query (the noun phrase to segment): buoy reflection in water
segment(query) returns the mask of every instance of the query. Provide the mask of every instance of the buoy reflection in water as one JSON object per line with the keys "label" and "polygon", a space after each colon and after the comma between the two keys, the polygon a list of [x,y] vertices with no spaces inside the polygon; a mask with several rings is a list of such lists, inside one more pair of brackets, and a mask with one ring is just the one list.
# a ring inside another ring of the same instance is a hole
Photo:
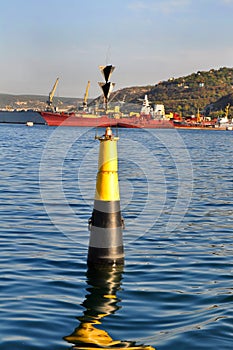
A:
{"label": "buoy reflection in water", "polygon": [[77,328],[69,335],[64,337],[66,341],[73,344],[72,349],[91,349],[93,348],[118,349],[122,348],[135,349],[155,350],[153,347],[140,344],[138,346],[135,342],[124,340],[115,340],[104,330],[99,328],[102,319],[107,316],[115,313],[120,307],[118,304],[121,300],[117,296],[117,291],[120,290],[123,270],[123,265],[116,267],[108,267],[100,269],[100,268],[89,267],[87,271],[87,281],[88,285],[87,289],[88,293],[82,305],[85,309],[82,316],[76,317],[80,322]]}

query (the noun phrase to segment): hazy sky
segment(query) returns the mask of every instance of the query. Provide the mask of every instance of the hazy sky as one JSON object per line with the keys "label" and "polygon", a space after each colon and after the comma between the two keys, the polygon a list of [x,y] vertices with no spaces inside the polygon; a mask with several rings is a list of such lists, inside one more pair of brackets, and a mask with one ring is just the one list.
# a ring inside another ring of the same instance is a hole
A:
{"label": "hazy sky", "polygon": [[60,79],[56,96],[83,97],[88,80],[91,80],[90,97],[97,97],[101,92],[97,82],[104,80],[98,69],[98,65],[111,64],[117,66],[111,77],[111,81],[116,83],[115,90],[128,86],[156,84],[160,81],[189,74],[201,70],[208,70],[212,68],[233,67],[233,0],[40,0],[0,0],[0,92],[16,94],[38,94],[47,95],[58,76]]}

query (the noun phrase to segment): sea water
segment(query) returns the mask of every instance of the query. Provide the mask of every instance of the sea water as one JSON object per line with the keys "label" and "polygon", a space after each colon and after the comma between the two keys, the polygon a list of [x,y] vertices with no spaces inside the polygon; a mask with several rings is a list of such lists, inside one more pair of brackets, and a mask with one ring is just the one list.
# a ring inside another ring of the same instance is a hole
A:
{"label": "sea water", "polygon": [[92,212],[98,159],[99,142],[94,140],[96,129],[62,127],[56,128],[46,126],[0,125],[0,181],[1,185],[0,218],[0,306],[0,350],[71,349],[75,346],[95,344],[109,346],[150,346],[159,350],[232,349],[233,319],[233,165],[233,133],[229,131],[207,130],[134,130],[125,129],[113,130],[118,133],[119,179],[122,212],[126,226],[124,231],[125,265],[120,270],[88,271],[86,263],[89,235],[87,224]]}

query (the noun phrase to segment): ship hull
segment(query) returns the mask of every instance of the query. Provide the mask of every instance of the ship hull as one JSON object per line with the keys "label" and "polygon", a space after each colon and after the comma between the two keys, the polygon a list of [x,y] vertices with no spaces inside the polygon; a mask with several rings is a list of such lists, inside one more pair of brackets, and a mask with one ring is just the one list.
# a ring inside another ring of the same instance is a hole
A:
{"label": "ship hull", "polygon": [[29,122],[33,122],[33,124],[42,124],[42,125],[46,124],[46,122],[39,112],[35,111],[27,110],[29,111],[0,111],[0,123],[20,124],[26,124]]}
{"label": "ship hull", "polygon": [[168,120],[158,120],[142,118],[134,117],[116,119],[105,116],[97,117],[93,118],[78,116],[71,114],[47,112],[39,112],[49,126],[65,126],[88,127],[102,127],[113,126],[125,128],[159,128],[163,129],[168,128],[173,128],[173,123]]}

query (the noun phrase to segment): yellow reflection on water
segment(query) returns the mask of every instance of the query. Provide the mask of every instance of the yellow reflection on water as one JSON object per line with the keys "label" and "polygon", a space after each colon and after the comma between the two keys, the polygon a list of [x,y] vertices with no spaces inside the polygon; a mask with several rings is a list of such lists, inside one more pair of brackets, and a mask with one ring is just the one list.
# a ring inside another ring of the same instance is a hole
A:
{"label": "yellow reflection on water", "polygon": [[66,341],[73,344],[72,349],[89,350],[98,348],[109,349],[135,349],[154,350],[154,347],[143,345],[136,345],[136,343],[131,341],[115,340],[104,330],[94,327],[98,324],[100,326],[102,318],[115,313],[120,307],[117,303],[121,300],[117,296],[117,291],[120,290],[123,270],[123,266],[116,267],[110,267],[101,269],[93,268],[88,268],[87,273],[87,281],[88,285],[87,290],[89,293],[82,304],[85,308],[83,315],[77,318],[80,322],[79,326],[70,335],[63,337]]}

